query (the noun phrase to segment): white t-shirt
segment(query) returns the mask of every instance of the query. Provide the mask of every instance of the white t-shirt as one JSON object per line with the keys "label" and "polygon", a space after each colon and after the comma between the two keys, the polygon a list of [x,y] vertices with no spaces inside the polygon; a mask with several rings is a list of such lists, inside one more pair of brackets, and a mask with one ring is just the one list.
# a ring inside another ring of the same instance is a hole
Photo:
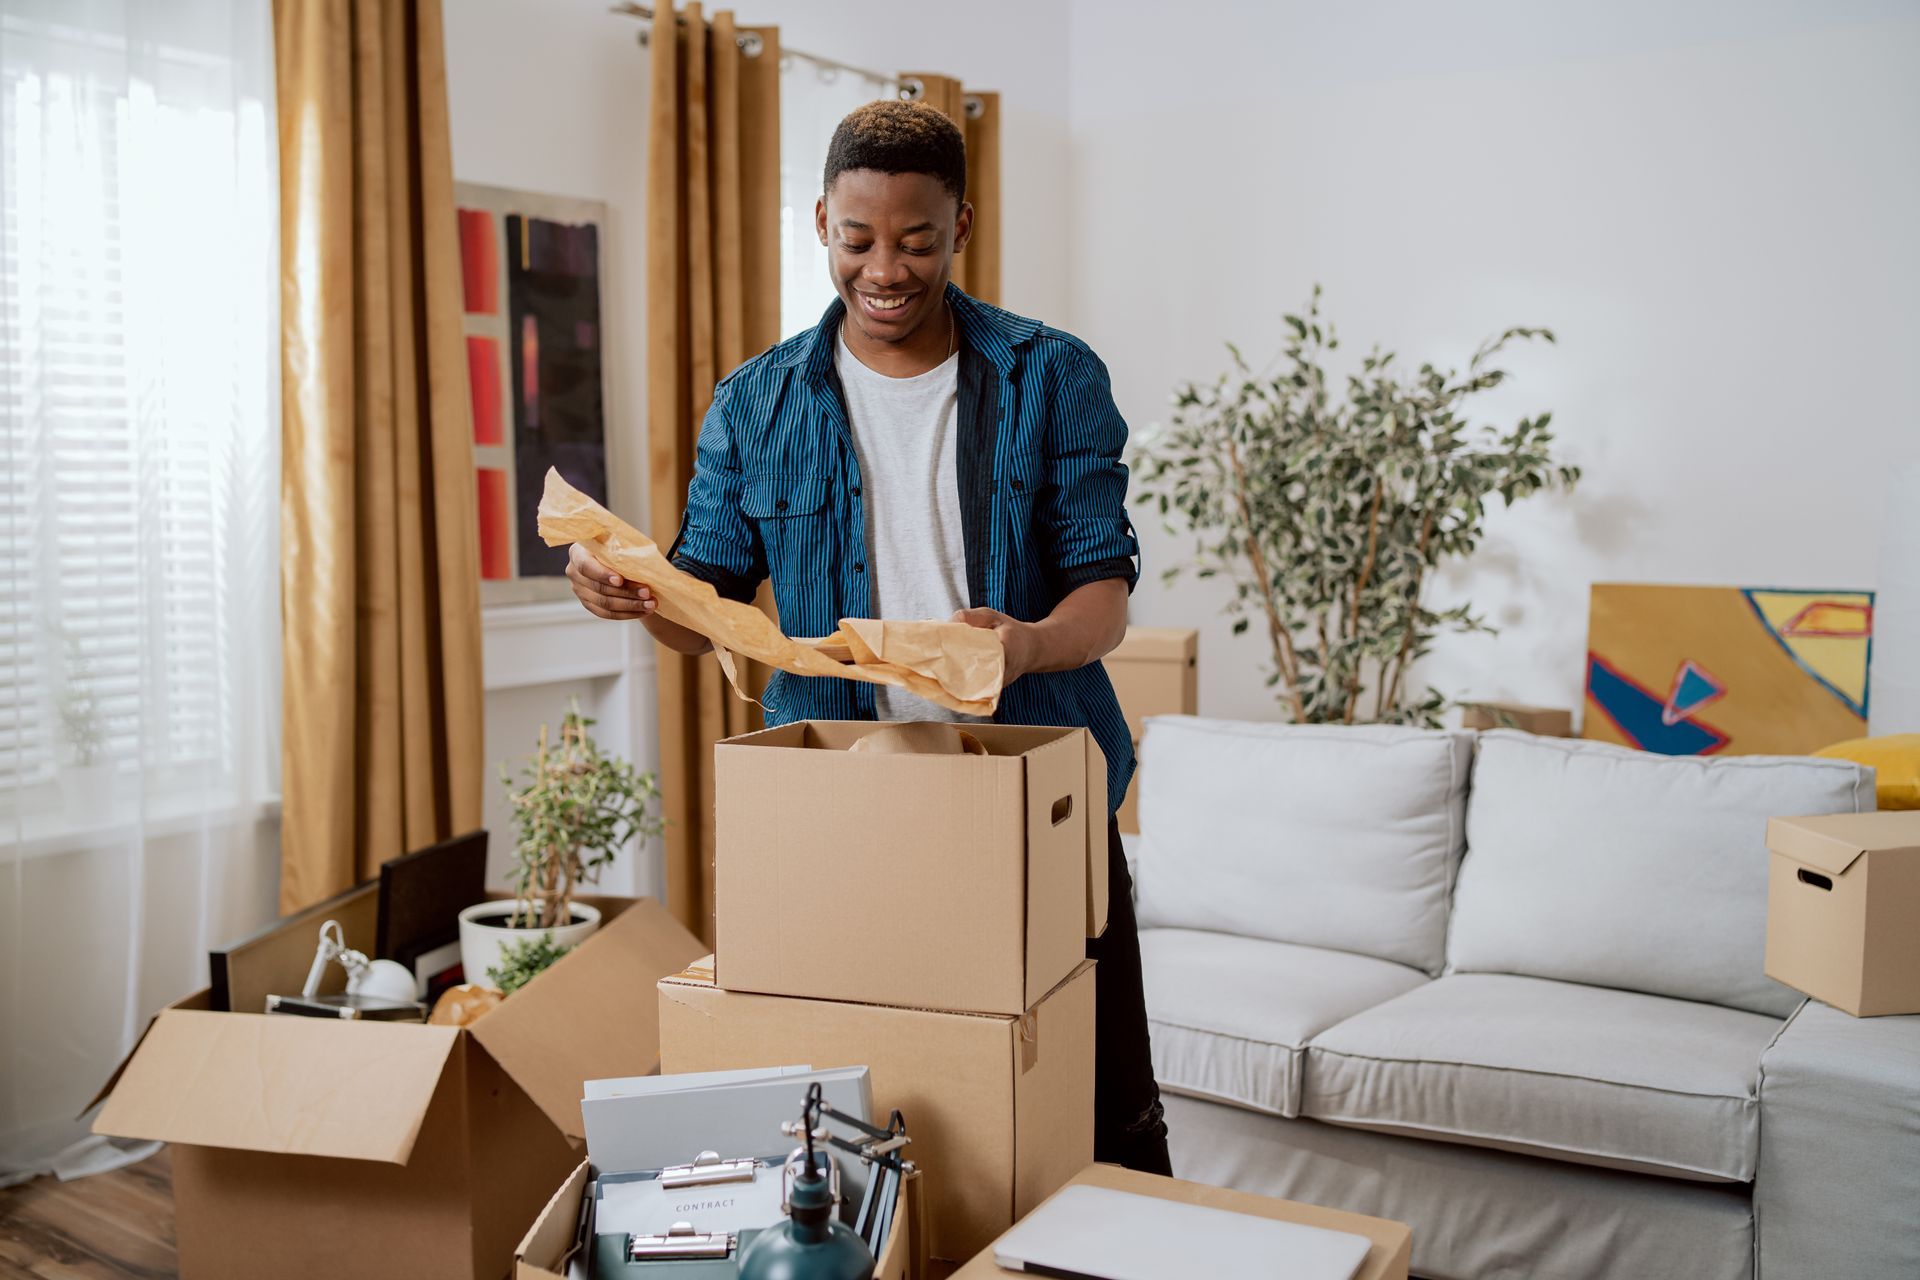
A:
{"label": "white t-shirt", "polygon": [[[958,494],[956,457],[958,353],[930,371],[907,378],[888,377],[865,366],[841,337],[837,339],[836,367],[843,389],[860,469],[871,611],[875,618],[895,620],[945,620],[968,604],[965,555]],[[972,720],[903,690],[875,685],[877,717],[882,720]]]}

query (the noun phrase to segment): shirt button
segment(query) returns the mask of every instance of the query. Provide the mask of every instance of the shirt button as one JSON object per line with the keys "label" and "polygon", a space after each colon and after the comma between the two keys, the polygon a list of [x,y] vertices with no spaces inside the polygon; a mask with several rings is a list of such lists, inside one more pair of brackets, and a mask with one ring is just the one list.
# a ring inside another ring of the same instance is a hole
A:
{"label": "shirt button", "polygon": [[776,500],[775,506],[776,510],[786,510],[788,507],[788,502],[784,499]]}
{"label": "shirt button", "polygon": [[856,486],[851,489],[851,495],[857,498],[861,496],[862,491],[860,487]]}
{"label": "shirt button", "polygon": [[865,567],[864,562],[858,562],[852,567],[856,573],[864,573]]}
{"label": "shirt button", "polygon": [[1012,488],[1016,491],[1024,491],[1024,482],[1019,479],[1014,479],[1012,482]]}

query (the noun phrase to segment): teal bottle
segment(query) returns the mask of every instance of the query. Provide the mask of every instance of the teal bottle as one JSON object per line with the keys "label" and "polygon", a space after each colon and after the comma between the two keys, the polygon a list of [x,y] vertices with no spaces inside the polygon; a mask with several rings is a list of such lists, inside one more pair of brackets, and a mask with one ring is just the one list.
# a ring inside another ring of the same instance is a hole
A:
{"label": "teal bottle", "polygon": [[795,1178],[790,1199],[789,1220],[760,1233],[740,1258],[739,1280],[872,1280],[876,1260],[858,1234],[836,1218],[828,1179],[811,1169]]}

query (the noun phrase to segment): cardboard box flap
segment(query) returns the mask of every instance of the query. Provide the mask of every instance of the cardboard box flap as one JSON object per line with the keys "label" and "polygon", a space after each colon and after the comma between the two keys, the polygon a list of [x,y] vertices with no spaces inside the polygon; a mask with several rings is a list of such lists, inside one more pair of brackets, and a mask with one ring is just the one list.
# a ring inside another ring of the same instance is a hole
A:
{"label": "cardboard box flap", "polygon": [[1107,762],[1092,733],[1084,734],[1086,759],[1087,900],[1086,937],[1100,937],[1107,927],[1109,912],[1109,824],[1112,818],[1109,802]]}
{"label": "cardboard box flap", "polygon": [[584,1080],[646,1074],[659,1067],[658,1005],[654,985],[659,978],[676,973],[707,950],[656,901],[642,898],[468,1029],[473,1036],[568,1138],[577,1143],[585,1140],[580,1104]]}
{"label": "cardboard box flap", "polygon": [[[75,1119],[91,1111],[112,1093],[133,1057],[138,1051],[160,1015],[156,1014],[147,1024],[132,1050],[118,1063],[109,1077]],[[204,988],[165,1007],[162,1012],[171,1009],[209,1010],[212,1006],[210,988]]]}
{"label": "cardboard box flap", "polygon": [[1831,876],[1843,875],[1866,851],[1888,847],[1886,827],[1879,820],[1886,815],[1871,812],[1794,818],[1771,818],[1767,830],[1767,845],[1772,852]]}
{"label": "cardboard box flap", "polygon": [[181,1010],[162,1012],[125,1069],[92,1129],[99,1134],[245,1150],[407,1163],[459,1033],[450,1027]]}
{"label": "cardboard box flap", "polygon": [[581,1205],[592,1177],[591,1166],[583,1160],[556,1191],[516,1248],[515,1280],[542,1280],[546,1277],[564,1277],[568,1256],[575,1243]]}

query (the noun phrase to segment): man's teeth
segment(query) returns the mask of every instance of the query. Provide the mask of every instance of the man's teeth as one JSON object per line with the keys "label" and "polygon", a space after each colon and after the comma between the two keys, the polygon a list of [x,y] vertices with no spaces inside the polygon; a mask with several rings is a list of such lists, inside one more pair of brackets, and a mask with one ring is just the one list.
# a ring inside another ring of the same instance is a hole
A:
{"label": "man's teeth", "polygon": [[893,310],[902,307],[908,301],[908,297],[883,298],[870,295],[864,295],[868,306],[876,310]]}

